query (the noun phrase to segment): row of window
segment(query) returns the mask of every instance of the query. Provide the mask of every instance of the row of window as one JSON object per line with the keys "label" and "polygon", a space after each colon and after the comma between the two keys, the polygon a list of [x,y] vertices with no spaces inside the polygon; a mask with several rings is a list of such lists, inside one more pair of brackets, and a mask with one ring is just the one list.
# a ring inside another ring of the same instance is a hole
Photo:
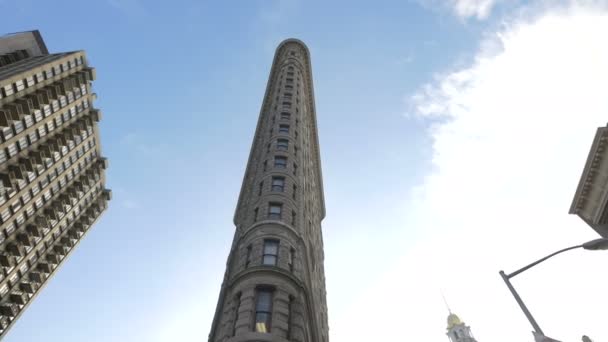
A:
{"label": "row of window", "polygon": [[[20,247],[24,249],[25,253],[19,253],[15,256],[16,264],[22,261],[24,256],[30,253],[41,240],[58,224],[65,217],[68,224],[73,223],[81,212],[95,199],[102,188],[102,184],[97,184],[96,186],[87,188],[86,192],[78,194],[78,199],[85,198],[78,206],[74,205],[79,201],[77,199],[69,208],[65,207],[56,215],[54,210],[47,212],[43,222],[36,221],[36,225],[41,227],[40,228],[41,235],[36,237],[29,243],[27,243]],[[2,266],[5,268],[6,274],[9,274],[14,268],[13,264],[7,265],[5,260]],[[1,254],[3,259],[12,258],[5,253]],[[55,231],[52,235],[54,239],[59,235],[59,231]],[[63,231],[67,228],[65,224],[60,226],[60,230]],[[46,245],[42,244],[40,250],[44,251]],[[0,272],[0,281],[2,278],[2,272]],[[44,243],[48,245],[49,241],[48,240]],[[32,234],[31,229],[28,234]],[[90,182],[92,186],[94,183]]]}
{"label": "row of window", "polygon": [[[27,270],[27,263],[22,264],[17,272],[13,272],[18,264],[27,256],[32,255],[28,261],[30,267],[36,262],[39,256],[43,255],[44,251],[52,245],[53,241],[57,240],[62,232],[65,232],[70,223],[80,216],[81,223],[73,223],[80,226],[80,233],[83,233],[88,226],[86,220],[91,218],[85,217],[85,222],[80,214],[84,212],[86,207],[88,214],[97,217],[99,212],[106,206],[102,203],[97,204],[103,208],[89,207],[89,204],[95,201],[102,188],[100,184],[90,190],[90,192],[79,205],[74,207],[72,211],[73,215],[71,221],[68,220],[68,225],[63,224],[49,236],[51,230],[47,224],[42,225],[40,229],[35,225],[28,226],[28,235],[22,234],[21,239],[10,243],[12,250],[1,254],[3,267],[0,271],[0,281],[5,275],[9,277],[9,282],[12,286]],[[59,221],[51,222],[51,227],[56,227]],[[78,238],[81,234],[72,234],[74,239]],[[36,252],[31,253],[34,248],[38,248]],[[46,239],[44,243],[39,242],[44,239]],[[19,251],[15,256],[15,251]],[[32,235],[36,237],[31,238]]]}
{"label": "row of window", "polygon": [[[88,108],[88,103],[87,101],[83,101],[82,105],[75,106],[71,108],[62,115],[57,116],[52,120],[38,126],[37,129],[31,131],[26,135],[20,137],[14,142],[9,144],[4,148],[0,150],[0,164],[4,163],[29,147],[41,139],[57,129],[62,125],[78,115],[80,113],[86,108]],[[89,135],[93,134],[92,122],[89,121],[86,131],[88,136]],[[15,127],[20,127],[14,131],[19,132],[23,131],[22,122],[19,121],[15,123]],[[78,144],[83,138],[82,134],[79,139],[78,134],[75,139],[79,140],[74,144]],[[9,131],[11,135],[4,134],[4,136],[12,137],[12,132]],[[3,132],[7,132],[6,127]],[[86,107],[84,103],[87,103]]]}
{"label": "row of window", "polygon": [[[96,157],[96,151],[94,151],[84,158],[84,162],[76,164],[76,167],[66,174],[58,179],[59,181],[51,185],[49,189],[45,192],[21,213],[17,214],[16,219],[6,225],[7,221],[29,202],[32,198],[45,189],[56,176],[53,172],[51,176],[35,184],[25,193],[18,199],[0,213],[0,217],[5,225],[5,229],[0,234],[0,243],[14,231],[24,224],[28,220],[34,217],[53,197],[61,193],[73,179],[79,176]],[[100,175],[96,173],[93,176],[96,182],[100,179]]]}
{"label": "row of window", "polygon": [[[73,91],[66,91],[66,95],[59,95],[53,100],[49,99],[48,104],[41,105],[41,109],[31,109],[31,114],[25,113],[19,114],[19,119],[13,119],[6,109],[0,112],[0,118],[3,125],[1,132],[2,143],[6,142],[26,129],[41,121],[45,118],[65,107],[69,104],[80,98],[87,93],[86,85],[84,83],[79,87],[75,87]],[[71,107],[55,119],[57,126],[66,121],[78,113],[89,107],[89,103],[87,99],[84,100]],[[29,112],[30,108],[22,110]],[[23,100],[27,102],[28,98]],[[26,104],[17,104],[21,106]]]}
{"label": "row of window", "polygon": [[[46,273],[50,273],[55,269],[57,264],[68,254],[83,233],[85,228],[90,226],[87,222],[88,218],[83,218],[82,230],[74,229],[66,233],[66,231],[69,225],[62,224],[58,230],[49,235],[49,229],[42,229],[45,236],[39,236],[35,239],[37,244],[44,238],[49,238],[42,244],[40,244],[39,249],[32,253],[29,259],[20,266],[18,270],[11,275],[9,279],[8,284],[4,284],[0,289],[0,296],[4,297],[5,294],[9,292],[9,288],[13,289],[10,301],[20,305],[25,304],[20,301],[25,301],[33,296],[38,286],[35,283],[41,283],[47,278]],[[90,202],[94,201],[97,196],[96,194],[102,189],[100,184],[86,199],[86,204],[81,204],[74,209],[79,209],[77,213],[84,212]],[[102,203],[98,203],[98,207],[89,207],[86,212],[97,217],[105,207]],[[39,261],[45,255],[47,263],[40,267],[36,267],[37,272],[26,279],[24,279],[29,270],[33,270]],[[1,314],[5,316],[14,316],[6,312],[6,308],[2,308]],[[17,298],[25,292],[27,297]],[[30,247],[27,252],[29,255],[33,248]],[[16,267],[11,267],[7,274],[12,271]],[[18,262],[24,259],[21,256]],[[22,286],[17,287],[18,283]]]}
{"label": "row of window", "polygon": [[[35,159],[32,160],[24,159],[19,164],[8,167],[13,168],[17,171],[13,177],[11,173],[0,174],[0,205],[4,204],[7,198],[11,198],[17,191],[21,191],[26,185],[44,172],[78,146],[89,137],[93,135],[93,130],[91,125],[84,125],[85,130],[80,130],[78,135],[70,135],[70,130],[68,129],[64,137],[68,141],[61,144],[56,140],[57,145],[53,146],[52,150],[47,145],[40,148],[48,149],[43,156],[39,151],[33,152],[39,159],[37,163]],[[55,173],[60,174],[87,151],[95,146],[95,139],[91,139],[86,145],[79,149],[62,163],[54,171],[50,173],[49,178],[52,182]],[[26,163],[30,164],[32,168],[29,172],[22,169],[27,170]],[[77,122],[69,127],[75,128],[79,126]]]}
{"label": "row of window", "polygon": [[84,63],[84,57],[80,56],[79,58],[75,58],[58,65],[50,67],[47,70],[41,71],[34,75],[31,75],[24,79],[19,80],[13,83],[0,87],[0,98],[7,97],[12,95],[36,84],[52,78],[58,75]]}

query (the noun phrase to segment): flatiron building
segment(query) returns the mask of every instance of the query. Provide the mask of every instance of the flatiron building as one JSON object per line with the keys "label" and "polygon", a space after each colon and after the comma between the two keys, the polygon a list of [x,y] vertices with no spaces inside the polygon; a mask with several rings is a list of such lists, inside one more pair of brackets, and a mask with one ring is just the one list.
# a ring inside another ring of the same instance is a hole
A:
{"label": "flatiron building", "polygon": [[234,218],[235,232],[208,342],[265,341],[328,342],[328,325],[324,269],[324,257],[321,224],[325,211],[310,54],[305,44],[299,40],[289,39],[279,44],[274,57]]}
{"label": "flatiron building", "polygon": [[0,338],[4,337],[7,331],[30,304],[106,208],[112,193],[104,188],[107,160],[101,156],[98,128],[101,112],[92,105],[96,97],[91,88],[91,83],[95,78],[95,69],[89,66],[84,51],[50,53],[37,30],[0,36],[0,278]]}

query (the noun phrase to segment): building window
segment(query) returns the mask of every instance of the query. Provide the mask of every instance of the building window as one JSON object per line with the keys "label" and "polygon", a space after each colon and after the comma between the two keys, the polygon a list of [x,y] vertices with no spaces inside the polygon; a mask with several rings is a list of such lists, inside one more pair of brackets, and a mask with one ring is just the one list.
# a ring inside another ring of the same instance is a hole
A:
{"label": "building window", "polygon": [[295,201],[296,200],[297,188],[297,187],[294,183],[292,191],[292,197]]}
{"label": "building window", "polygon": [[290,100],[292,99],[293,95],[292,93],[287,93],[287,92],[283,94],[284,98]]}
{"label": "building window", "polygon": [[297,175],[297,171],[298,167],[296,163],[293,163],[293,174],[296,175]]}
{"label": "building window", "polygon": [[294,69],[294,67],[293,66],[289,66],[288,69],[289,71],[293,71]]}
{"label": "building window", "polygon": [[293,83],[293,78],[287,78],[286,81],[287,84],[289,84]]}
{"label": "building window", "polygon": [[283,108],[287,109],[291,108],[291,102],[288,102],[286,101],[282,103]]}
{"label": "building window", "polygon": [[271,203],[269,204],[269,208],[268,215],[269,219],[277,219],[275,220],[281,219],[282,213],[282,204],[280,203]]}
{"label": "building window", "polygon": [[259,183],[258,196],[261,196],[262,195],[264,182],[263,181]]}
{"label": "building window", "polygon": [[283,177],[272,177],[272,185],[271,190],[275,192],[283,192],[284,190],[285,178]]}
{"label": "building window", "polygon": [[250,263],[251,259],[252,246],[251,244],[247,246],[246,256],[245,267],[248,267]]}
{"label": "building window", "polygon": [[241,297],[242,293],[240,292],[235,296],[234,315],[234,319],[232,332],[232,336],[235,336],[236,334],[237,323],[239,318],[239,312],[241,300]]}
{"label": "building window", "polygon": [[263,164],[263,171],[266,171],[267,169],[267,160],[265,160]]}
{"label": "building window", "polygon": [[255,319],[255,331],[261,333],[269,333],[271,328],[272,308],[273,291],[270,289],[258,289],[256,294]]}
{"label": "building window", "polygon": [[296,221],[296,215],[295,211],[292,211],[291,220],[291,224],[294,225],[295,225]]}
{"label": "building window", "polygon": [[293,90],[293,85],[286,84],[285,87],[286,90]]}
{"label": "building window", "polygon": [[289,141],[286,139],[278,139],[277,142],[277,150],[284,151],[288,151],[288,149]]}
{"label": "building window", "polygon": [[254,211],[254,222],[257,222],[259,209],[257,208],[255,208]]}
{"label": "building window", "polygon": [[274,163],[274,167],[276,168],[280,168],[285,169],[287,166],[287,157],[281,156],[275,156]]}
{"label": "building window", "polygon": [[280,126],[279,124],[279,133],[288,134],[289,132],[289,125],[285,124],[281,124]]}
{"label": "building window", "polygon": [[262,263],[264,265],[275,266],[277,265],[278,253],[279,241],[277,240],[271,239],[273,240],[264,240],[263,258]]}
{"label": "building window", "polygon": [[296,252],[294,248],[291,248],[290,250],[289,261],[289,265],[290,272],[294,273],[293,272],[294,270],[295,258],[295,252]]}
{"label": "building window", "polygon": [[289,120],[290,118],[290,113],[286,112],[281,112],[280,115],[280,119],[283,120]]}

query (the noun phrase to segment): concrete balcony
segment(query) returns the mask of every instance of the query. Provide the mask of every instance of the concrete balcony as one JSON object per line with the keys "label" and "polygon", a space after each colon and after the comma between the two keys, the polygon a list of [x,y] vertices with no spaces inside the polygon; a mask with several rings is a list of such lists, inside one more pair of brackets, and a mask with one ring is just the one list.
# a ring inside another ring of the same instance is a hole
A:
{"label": "concrete balcony", "polygon": [[35,242],[33,238],[29,235],[25,233],[21,233],[17,235],[17,240],[22,244],[25,246],[32,247],[35,245]]}
{"label": "concrete balcony", "polygon": [[24,292],[24,293],[33,294],[36,292],[37,288],[37,284],[35,283],[25,282],[21,282],[19,288],[20,286],[20,290]]}
{"label": "concrete balcony", "polygon": [[38,270],[47,274],[51,273],[52,272],[52,268],[50,264],[49,263],[41,262],[42,263],[38,263],[37,268]]}
{"label": "concrete balcony", "polygon": [[46,255],[46,260],[50,263],[56,265],[60,262],[60,259],[58,255],[51,253],[50,253]]}
{"label": "concrete balcony", "polygon": [[70,248],[74,247],[74,243],[69,237],[65,236],[60,239],[60,243],[64,246]]}
{"label": "concrete balcony", "polygon": [[38,283],[42,283],[44,281],[44,277],[41,273],[33,271],[30,271],[30,273],[28,275],[29,280],[32,282]]}
{"label": "concrete balcony", "polygon": [[20,305],[25,305],[27,302],[29,298],[26,293],[20,292],[13,292],[15,293],[11,293],[9,297],[10,302]]}
{"label": "concrete balcony", "polygon": [[12,243],[8,243],[6,247],[6,251],[11,255],[17,257],[26,255],[25,254],[25,248],[21,245],[15,242],[10,242]]}
{"label": "concrete balcony", "polygon": [[0,314],[4,315],[5,316],[13,317],[17,315],[19,311],[19,309],[18,305],[9,303],[5,303],[0,305]]}
{"label": "concrete balcony", "polygon": [[80,236],[78,232],[73,228],[67,231],[69,232],[66,233],[69,238],[73,240],[78,240]]}
{"label": "concrete balcony", "polygon": [[26,230],[30,236],[37,237],[42,237],[42,233],[40,229],[35,225],[28,225],[27,227],[26,225]]}
{"label": "concrete balcony", "polygon": [[14,256],[6,254],[0,254],[0,265],[4,267],[11,267],[15,266],[16,262],[16,258]]}
{"label": "concrete balcony", "polygon": [[63,246],[58,244],[53,246],[53,251],[58,254],[58,255],[63,256],[67,255],[67,249]]}

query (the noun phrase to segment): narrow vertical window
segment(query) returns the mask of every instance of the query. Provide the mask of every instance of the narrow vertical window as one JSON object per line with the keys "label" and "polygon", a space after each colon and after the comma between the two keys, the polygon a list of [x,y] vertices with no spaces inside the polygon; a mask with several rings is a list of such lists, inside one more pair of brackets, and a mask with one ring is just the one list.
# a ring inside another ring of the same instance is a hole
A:
{"label": "narrow vertical window", "polygon": [[296,200],[297,194],[297,187],[294,183],[292,191],[292,197],[295,201]]}
{"label": "narrow vertical window", "polygon": [[258,196],[261,196],[262,194],[264,182],[263,181],[259,183]]}
{"label": "narrow vertical window", "polygon": [[269,333],[271,328],[272,308],[272,304],[273,292],[269,289],[259,289],[257,293],[256,303],[255,310],[255,331],[262,333]]}
{"label": "narrow vertical window", "polygon": [[241,300],[241,296],[242,294],[240,291],[235,298],[234,315],[234,320],[232,330],[232,336],[235,336],[236,334],[237,324],[239,317],[239,312]]}
{"label": "narrow vertical window", "polygon": [[258,217],[258,213],[259,209],[256,207],[254,210],[254,222],[257,222]]}
{"label": "narrow vertical window", "polygon": [[267,169],[267,163],[268,165],[267,160],[265,160],[263,164],[263,171],[266,171]]}
{"label": "narrow vertical window", "polygon": [[251,244],[247,246],[246,257],[245,267],[247,268],[249,265],[251,260],[251,256],[252,246]]}
{"label": "narrow vertical window", "polygon": [[297,168],[298,168],[296,163],[293,163],[293,174],[296,175],[297,175]]}
{"label": "narrow vertical window", "polygon": [[268,240],[264,240],[263,258],[262,263],[264,265],[276,266],[278,257],[279,240],[270,239]]}
{"label": "narrow vertical window", "polygon": [[271,203],[269,204],[269,208],[268,215],[269,219],[274,219],[276,220],[281,219],[282,213],[282,204],[280,203]]}
{"label": "narrow vertical window", "polygon": [[291,273],[292,271],[292,274],[294,270],[295,258],[295,252],[296,252],[294,248],[293,247],[290,249],[289,262],[289,267]]}

